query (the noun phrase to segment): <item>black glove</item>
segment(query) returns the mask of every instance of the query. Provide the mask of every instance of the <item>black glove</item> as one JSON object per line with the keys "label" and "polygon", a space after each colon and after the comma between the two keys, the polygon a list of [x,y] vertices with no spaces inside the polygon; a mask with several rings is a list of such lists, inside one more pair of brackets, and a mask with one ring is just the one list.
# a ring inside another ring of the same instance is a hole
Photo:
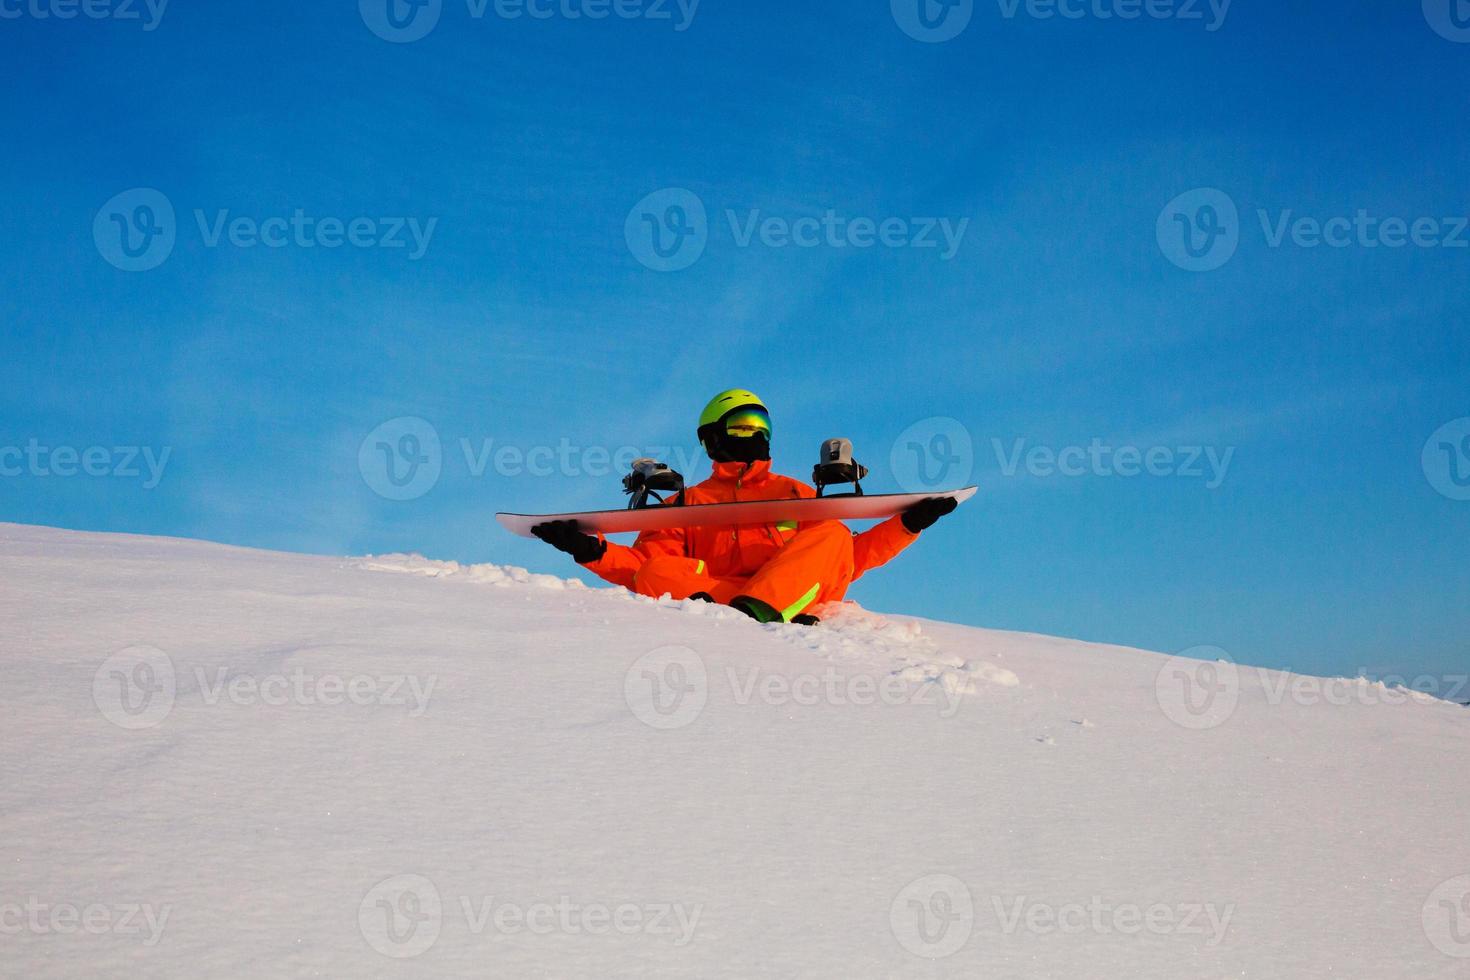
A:
{"label": "black glove", "polygon": [[563,520],[540,524],[532,527],[531,533],[561,551],[568,554],[579,564],[588,564],[598,560],[606,553],[607,545],[605,541],[579,531],[577,520]]}
{"label": "black glove", "polygon": [[959,504],[953,497],[932,497],[919,502],[903,513],[901,519],[904,526],[910,533],[917,534],[930,527],[942,517],[954,511]]}

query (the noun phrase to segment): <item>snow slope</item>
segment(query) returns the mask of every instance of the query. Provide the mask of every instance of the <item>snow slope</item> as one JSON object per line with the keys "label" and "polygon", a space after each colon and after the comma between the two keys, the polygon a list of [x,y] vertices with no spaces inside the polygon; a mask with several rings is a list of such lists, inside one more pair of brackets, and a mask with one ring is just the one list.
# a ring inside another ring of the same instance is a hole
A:
{"label": "snow slope", "polygon": [[723,608],[648,600],[513,569],[394,556],[349,560],[266,553],[203,543],[0,525],[0,641],[6,687],[0,721],[0,976],[536,976],[1409,977],[1470,977],[1470,710],[1356,681],[1322,682],[1127,649],[843,611],[819,629],[757,625]]}

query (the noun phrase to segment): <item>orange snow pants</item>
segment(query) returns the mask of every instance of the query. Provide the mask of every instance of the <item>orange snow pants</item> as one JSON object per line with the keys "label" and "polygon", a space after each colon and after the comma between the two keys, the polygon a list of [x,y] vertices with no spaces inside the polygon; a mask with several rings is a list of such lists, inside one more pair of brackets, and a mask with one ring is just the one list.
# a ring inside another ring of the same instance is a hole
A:
{"label": "orange snow pants", "polygon": [[751,577],[715,577],[708,574],[703,560],[662,554],[648,559],[635,574],[633,588],[637,593],[655,598],[667,594],[676,599],[685,599],[698,592],[709,593],[718,603],[727,604],[738,595],[756,598],[781,613],[786,622],[820,603],[841,600],[854,576],[853,533],[839,521],[823,521],[804,528]]}

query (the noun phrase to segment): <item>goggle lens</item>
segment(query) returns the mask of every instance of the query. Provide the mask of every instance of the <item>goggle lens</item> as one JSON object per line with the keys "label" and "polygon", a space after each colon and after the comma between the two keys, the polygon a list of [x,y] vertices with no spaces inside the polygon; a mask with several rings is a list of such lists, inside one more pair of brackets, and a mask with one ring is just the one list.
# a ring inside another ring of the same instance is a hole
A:
{"label": "goggle lens", "polygon": [[733,437],[749,438],[762,435],[769,441],[771,434],[771,424],[769,415],[765,410],[757,408],[742,408],[730,414],[725,421],[726,433]]}

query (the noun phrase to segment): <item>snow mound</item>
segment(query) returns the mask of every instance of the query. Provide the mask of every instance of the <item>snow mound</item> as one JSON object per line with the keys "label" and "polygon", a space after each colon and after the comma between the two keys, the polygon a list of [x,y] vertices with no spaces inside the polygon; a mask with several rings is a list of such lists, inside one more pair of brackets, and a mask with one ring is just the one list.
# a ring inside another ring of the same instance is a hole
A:
{"label": "snow mound", "polygon": [[[924,631],[920,621],[892,619],[870,612],[851,600],[815,609],[822,621],[819,628],[774,624],[763,627],[775,636],[822,659],[853,664],[885,665],[889,674],[915,684],[938,684],[950,693],[972,695],[985,683],[1009,688],[1020,683],[1011,670],[946,653]],[[389,554],[348,560],[346,567],[364,571],[411,574],[431,578],[447,578],[502,587],[525,585],[548,590],[588,590],[582,581],[531,572],[521,567],[435,560],[416,554]],[[591,589],[601,598],[615,603],[632,602],[719,621],[744,622],[746,617],[730,609],[695,600],[651,599],[631,594],[620,588]]]}
{"label": "snow mound", "polygon": [[459,976],[790,976],[1458,978],[1470,960],[1469,715],[1464,708],[1358,679],[1310,678],[1230,664],[829,606],[820,627],[760,626],[726,607],[637,597],[520,569],[396,555],[346,559],[279,554],[184,541],[0,525],[0,648],[6,679],[0,738],[0,972],[20,977]]}
{"label": "snow mound", "polygon": [[369,556],[348,561],[346,566],[365,571],[395,572],[435,578],[457,577],[472,582],[501,586],[524,585],[553,590],[585,589],[585,584],[578,580],[531,572],[523,568],[489,563],[464,565],[458,562],[429,559],[420,554],[394,554]]}

